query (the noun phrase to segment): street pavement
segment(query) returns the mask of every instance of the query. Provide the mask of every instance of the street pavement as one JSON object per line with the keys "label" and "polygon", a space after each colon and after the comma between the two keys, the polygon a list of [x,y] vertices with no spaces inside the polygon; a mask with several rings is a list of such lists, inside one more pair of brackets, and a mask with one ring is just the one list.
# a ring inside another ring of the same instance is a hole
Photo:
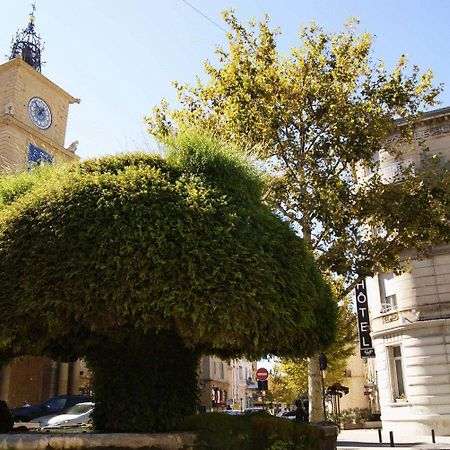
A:
{"label": "street pavement", "polygon": [[[340,450],[364,450],[368,449],[373,450],[379,450],[388,448],[392,448],[390,444],[389,431],[382,431],[382,443],[379,442],[378,430],[374,429],[368,429],[366,430],[342,430],[339,435],[337,441],[337,448]],[[435,436],[436,443],[433,444],[431,434],[429,436],[413,435],[413,429],[411,434],[407,436],[398,434],[394,432],[394,448],[398,448],[404,450],[436,449],[443,450],[450,450],[450,436]]]}

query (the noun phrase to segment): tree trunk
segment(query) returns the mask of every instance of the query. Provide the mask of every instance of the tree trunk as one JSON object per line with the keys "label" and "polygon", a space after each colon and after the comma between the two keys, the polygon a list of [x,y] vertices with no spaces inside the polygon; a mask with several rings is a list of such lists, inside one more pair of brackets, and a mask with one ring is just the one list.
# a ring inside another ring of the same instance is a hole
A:
{"label": "tree trunk", "polygon": [[161,332],[157,334],[140,335],[134,330],[114,331],[96,339],[91,343],[87,358],[89,366],[93,373],[93,385],[95,401],[94,424],[97,430],[111,432],[158,432],[175,430],[182,422],[185,417],[196,412],[198,394],[197,371],[199,355],[196,351],[186,348],[179,336],[173,332]]}
{"label": "tree trunk", "polygon": [[[312,423],[320,422],[325,420],[323,405],[322,375],[320,370],[319,361],[319,355],[315,354],[310,358],[308,358],[308,386],[309,408],[309,421]],[[303,238],[308,247],[312,251],[311,245],[312,235],[311,227],[308,221],[304,219],[303,228]]]}
{"label": "tree trunk", "polygon": [[320,422],[325,420],[323,406],[322,376],[320,371],[319,360],[319,355],[314,355],[310,358],[308,358],[308,385],[309,407],[309,421],[312,423]]}

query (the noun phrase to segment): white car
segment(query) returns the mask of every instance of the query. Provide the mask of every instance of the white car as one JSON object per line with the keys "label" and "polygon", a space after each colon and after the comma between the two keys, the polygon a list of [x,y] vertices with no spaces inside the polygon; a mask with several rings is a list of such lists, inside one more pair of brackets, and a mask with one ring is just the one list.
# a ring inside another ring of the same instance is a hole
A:
{"label": "white car", "polygon": [[41,429],[61,427],[71,427],[84,425],[88,423],[91,417],[95,404],[92,402],[83,402],[75,405],[66,410],[63,414],[41,417],[31,420],[32,423],[38,424]]}

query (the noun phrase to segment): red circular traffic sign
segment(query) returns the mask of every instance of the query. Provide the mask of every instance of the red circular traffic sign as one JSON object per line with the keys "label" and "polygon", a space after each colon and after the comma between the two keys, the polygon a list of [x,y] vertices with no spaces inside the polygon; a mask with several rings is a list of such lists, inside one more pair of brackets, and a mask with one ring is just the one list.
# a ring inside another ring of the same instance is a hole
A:
{"label": "red circular traffic sign", "polygon": [[256,375],[257,380],[262,381],[264,381],[268,379],[269,371],[265,368],[262,367],[258,369],[257,368]]}

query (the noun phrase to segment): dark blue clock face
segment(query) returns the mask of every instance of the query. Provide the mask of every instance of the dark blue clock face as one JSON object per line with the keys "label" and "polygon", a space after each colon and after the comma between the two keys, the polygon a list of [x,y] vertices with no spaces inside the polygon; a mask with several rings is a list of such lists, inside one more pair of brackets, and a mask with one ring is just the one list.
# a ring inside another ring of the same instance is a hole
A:
{"label": "dark blue clock face", "polygon": [[49,128],[52,122],[52,118],[50,110],[47,104],[41,99],[36,96],[29,101],[28,106],[28,110],[30,118],[37,127],[41,129],[45,129]]}

